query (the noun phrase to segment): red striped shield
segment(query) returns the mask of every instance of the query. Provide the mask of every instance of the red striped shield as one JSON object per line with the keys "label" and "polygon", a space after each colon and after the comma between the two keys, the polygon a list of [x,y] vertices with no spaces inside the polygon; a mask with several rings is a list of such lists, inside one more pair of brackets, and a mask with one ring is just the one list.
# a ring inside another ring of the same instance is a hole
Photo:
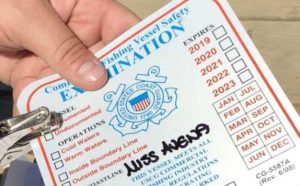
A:
{"label": "red striped shield", "polygon": [[151,102],[149,96],[148,97],[148,92],[145,92],[137,96],[129,101],[130,104],[134,110],[135,111],[141,111],[145,110],[149,106]]}

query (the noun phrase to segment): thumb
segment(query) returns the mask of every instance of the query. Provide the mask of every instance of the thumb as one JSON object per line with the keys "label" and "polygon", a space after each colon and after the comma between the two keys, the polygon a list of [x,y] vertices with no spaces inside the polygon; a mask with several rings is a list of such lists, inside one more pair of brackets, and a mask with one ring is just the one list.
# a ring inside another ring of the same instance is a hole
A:
{"label": "thumb", "polygon": [[36,4],[33,12],[30,6],[31,11],[26,11],[26,18],[22,17],[20,23],[15,25],[22,25],[22,33],[18,33],[22,36],[19,39],[23,46],[27,49],[33,52],[46,62],[49,66],[66,79],[76,86],[77,86],[86,90],[94,90],[103,86],[107,80],[107,73],[104,67],[100,64],[98,60],[64,23],[50,4],[46,1],[29,1]]}

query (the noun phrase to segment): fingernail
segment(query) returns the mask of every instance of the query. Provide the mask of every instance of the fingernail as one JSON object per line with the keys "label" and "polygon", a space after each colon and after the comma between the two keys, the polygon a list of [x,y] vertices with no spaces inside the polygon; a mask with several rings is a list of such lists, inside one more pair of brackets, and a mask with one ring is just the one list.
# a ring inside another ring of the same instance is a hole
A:
{"label": "fingernail", "polygon": [[78,73],[79,75],[80,76],[85,80],[93,82],[96,81],[101,78],[104,73],[105,73],[105,69],[102,65],[95,61],[88,61],[84,63],[80,66]]}

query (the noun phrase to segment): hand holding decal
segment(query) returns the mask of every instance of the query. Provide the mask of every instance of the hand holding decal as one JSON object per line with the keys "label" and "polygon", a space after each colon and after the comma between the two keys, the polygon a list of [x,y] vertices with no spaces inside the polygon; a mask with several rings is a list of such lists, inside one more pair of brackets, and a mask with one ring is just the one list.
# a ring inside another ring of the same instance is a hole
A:
{"label": "hand holding decal", "polygon": [[93,51],[98,50],[133,25],[138,22],[138,18],[127,9],[115,1],[111,0],[73,0],[69,1],[51,0],[29,0],[25,1],[15,0],[3,0],[0,5],[1,10],[0,15],[0,80],[14,88],[14,98],[16,99],[23,88],[33,81],[50,74],[56,72],[78,87],[88,90],[94,90],[103,86],[107,80],[107,75],[105,70],[98,62],[88,47]]}

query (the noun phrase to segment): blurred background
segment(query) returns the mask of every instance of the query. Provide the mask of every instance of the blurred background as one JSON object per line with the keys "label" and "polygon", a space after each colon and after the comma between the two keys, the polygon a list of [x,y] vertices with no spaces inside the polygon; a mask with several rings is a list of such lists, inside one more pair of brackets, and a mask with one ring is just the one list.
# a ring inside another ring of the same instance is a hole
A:
{"label": "blurred background", "polygon": [[11,87],[7,86],[0,82],[0,120],[6,119],[12,115],[12,91]]}

